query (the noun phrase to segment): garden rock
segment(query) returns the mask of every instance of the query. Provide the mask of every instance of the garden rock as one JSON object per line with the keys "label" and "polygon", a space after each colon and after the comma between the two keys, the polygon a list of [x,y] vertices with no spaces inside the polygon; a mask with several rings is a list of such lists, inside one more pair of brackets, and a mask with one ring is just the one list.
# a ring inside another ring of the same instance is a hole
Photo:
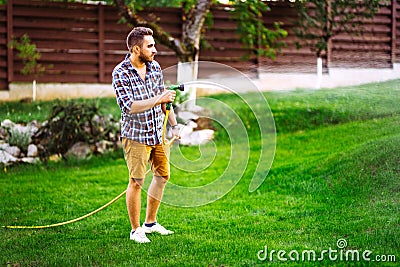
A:
{"label": "garden rock", "polygon": [[13,156],[14,157],[19,157],[21,153],[20,147],[19,149],[17,146],[9,146],[9,145],[5,147],[4,151]]}
{"label": "garden rock", "polygon": [[180,144],[189,146],[200,145],[205,144],[214,138],[214,131],[209,129],[206,129],[202,130],[194,131],[188,134],[182,136],[180,140]]}
{"label": "garden rock", "polygon": [[37,127],[33,125],[29,125],[25,126],[17,124],[12,128],[15,132],[16,131],[21,134],[26,134],[30,136],[32,136],[38,129]]}
{"label": "garden rock", "polygon": [[9,165],[13,163],[18,161],[19,160],[15,157],[11,155],[5,151],[4,150],[0,150],[0,163],[5,165]]}
{"label": "garden rock", "polygon": [[199,116],[191,112],[187,111],[181,111],[178,113],[178,117],[184,121],[185,123],[189,121],[195,121],[195,120],[199,119]]}
{"label": "garden rock", "polygon": [[205,144],[214,138],[214,130],[208,129],[198,130],[194,131],[195,128],[197,128],[197,124],[193,121],[189,121],[186,126],[180,126],[180,134],[181,138],[179,141],[181,145],[185,145],[189,146]]}
{"label": "garden rock", "polygon": [[95,147],[96,145],[96,149],[95,149],[97,153],[103,154],[108,151],[112,149],[114,145],[113,142],[105,140],[101,140],[103,141],[96,142]]}
{"label": "garden rock", "polygon": [[7,130],[7,129],[12,132],[16,132],[22,134],[26,134],[31,136],[38,130],[39,124],[35,121],[30,122],[29,124],[25,126],[20,124],[17,124],[8,119],[5,119],[1,124],[1,128],[2,126],[3,130]]}
{"label": "garden rock", "polygon": [[2,127],[7,128],[11,128],[15,126],[15,122],[14,124],[11,120],[7,119],[5,120],[1,123],[1,125]]}
{"label": "garden rock", "polygon": [[36,164],[40,162],[40,159],[36,157],[24,157],[18,160],[21,162],[32,164]]}
{"label": "garden rock", "polygon": [[69,149],[65,155],[67,157],[71,157],[69,156],[75,157],[79,159],[83,159],[88,158],[91,154],[91,150],[89,145],[83,142],[79,142],[77,143],[76,143]]}
{"label": "garden rock", "polygon": [[0,140],[5,140],[7,137],[7,131],[2,127],[0,127]]}
{"label": "garden rock", "polygon": [[36,145],[32,144],[31,143],[28,147],[27,152],[27,156],[30,157],[37,157],[38,155],[38,147]]}
{"label": "garden rock", "polygon": [[5,143],[0,143],[0,150],[5,150],[8,146],[9,148],[9,144]]}

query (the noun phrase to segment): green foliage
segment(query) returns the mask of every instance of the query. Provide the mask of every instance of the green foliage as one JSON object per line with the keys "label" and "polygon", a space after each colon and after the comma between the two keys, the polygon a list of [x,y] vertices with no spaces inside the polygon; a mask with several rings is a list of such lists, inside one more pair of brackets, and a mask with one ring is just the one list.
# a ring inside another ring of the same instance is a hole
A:
{"label": "green foliage", "polygon": [[175,0],[156,0],[158,1],[152,0],[136,0],[134,1],[128,1],[128,3],[134,3],[134,5],[136,10],[142,10],[146,7],[181,7],[181,3],[187,1]]}
{"label": "green foliage", "polygon": [[287,35],[287,31],[281,28],[281,23],[275,21],[273,30],[266,28],[263,22],[263,15],[270,10],[270,9],[264,1],[252,0],[242,1],[238,0],[234,1],[234,5],[233,13],[238,23],[238,31],[241,36],[241,41],[245,46],[247,48],[251,49],[254,54],[265,56],[275,59],[277,52],[286,45],[283,40]]}
{"label": "green foliage", "polygon": [[18,52],[17,56],[23,61],[24,66],[21,70],[22,75],[31,75],[29,74],[38,75],[43,74],[46,68],[37,61],[41,58],[40,52],[38,52],[35,44],[32,44],[30,39],[28,35],[25,34],[18,40],[14,38],[9,45],[13,49],[15,48]]}
{"label": "green foliage", "polygon": [[22,131],[16,128],[11,128],[7,134],[6,142],[12,146],[16,146],[20,148],[24,151],[26,151],[31,141],[31,132],[29,131]]}
{"label": "green foliage", "polygon": [[308,0],[304,1],[296,1],[296,6],[299,14],[298,18],[295,22],[296,27],[293,32],[302,40],[296,43],[296,47],[308,46],[314,51],[319,58],[322,52],[326,52],[329,40],[334,36],[342,32],[348,32],[351,30],[358,32],[362,31],[362,24],[365,19],[372,18],[379,9],[380,5],[388,1],[374,0],[355,0],[343,1],[321,0]]}
{"label": "green foliage", "polygon": [[85,102],[81,103],[73,101],[63,103],[58,103],[53,107],[51,115],[47,122],[37,133],[34,138],[43,148],[40,156],[45,159],[54,154],[59,154],[64,155],[76,142],[84,142],[90,144],[94,144],[99,141],[106,140],[116,141],[118,134],[119,128],[118,124],[111,115],[105,118],[99,117],[99,105],[95,102]]}

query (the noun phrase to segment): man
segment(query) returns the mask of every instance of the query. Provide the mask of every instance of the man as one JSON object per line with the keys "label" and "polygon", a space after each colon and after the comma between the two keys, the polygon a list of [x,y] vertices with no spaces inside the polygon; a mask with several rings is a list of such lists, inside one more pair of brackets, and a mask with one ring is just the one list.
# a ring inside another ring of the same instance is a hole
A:
{"label": "man", "polygon": [[[118,104],[121,110],[121,139],[130,177],[126,197],[127,210],[132,228],[129,238],[139,243],[146,243],[151,241],[146,237],[146,233],[158,233],[162,235],[168,235],[174,232],[164,228],[161,224],[157,223],[156,217],[166,183],[169,178],[169,165],[167,151],[164,150],[162,136],[163,121],[165,116],[165,109],[166,103],[173,102],[176,94],[173,90],[165,90],[162,72],[159,64],[153,59],[157,52],[151,29],[143,27],[135,27],[128,35],[126,40],[129,53],[122,62],[113,69],[112,82]],[[148,161],[151,165],[153,178],[148,190],[146,214],[145,223],[140,227],[141,192]],[[179,133],[177,127],[177,122],[172,109],[169,114],[168,120],[173,130],[173,136],[179,139]]]}

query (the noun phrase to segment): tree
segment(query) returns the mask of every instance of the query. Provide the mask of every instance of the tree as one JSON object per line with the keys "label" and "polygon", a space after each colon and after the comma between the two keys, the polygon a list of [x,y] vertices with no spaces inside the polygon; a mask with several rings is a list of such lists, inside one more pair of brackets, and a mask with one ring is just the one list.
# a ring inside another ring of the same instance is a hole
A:
{"label": "tree", "polygon": [[[177,78],[178,82],[185,82],[197,80],[198,66],[198,61],[200,49],[200,42],[206,17],[209,13],[212,5],[215,4],[216,0],[192,0],[170,1],[176,4],[180,3],[184,12],[182,19],[183,24],[181,38],[174,37],[169,33],[163,30],[161,26],[140,16],[140,3],[145,2],[148,4],[154,3],[154,0],[142,0],[138,1],[132,0],[113,0],[119,11],[121,17],[128,23],[134,26],[142,26],[152,28],[154,38],[160,43],[173,50],[176,54],[179,60]],[[262,22],[262,14],[269,9],[264,1],[257,0],[234,0],[232,7],[236,11],[238,22],[238,29],[242,36],[242,43],[250,50],[257,54],[274,57],[277,49],[283,46],[282,38],[286,37],[287,32],[279,27],[279,24],[275,24],[275,30],[267,29]],[[195,109],[195,87],[191,86],[189,94],[189,101],[185,108],[190,109]]]}
{"label": "tree", "polygon": [[[32,44],[30,39],[28,35],[24,34],[19,41],[15,38],[10,42],[9,46],[14,49],[15,48],[18,52],[17,56],[22,60],[24,67],[19,71],[24,75],[33,75],[32,90],[32,100],[35,101],[36,99],[37,88],[36,87],[36,81],[37,77],[45,72],[46,68],[41,64],[37,62],[41,57],[41,53],[37,49],[35,44]],[[51,64],[49,67],[52,68]]]}
{"label": "tree", "polygon": [[[154,36],[157,41],[173,50],[176,54],[180,62],[192,62],[198,59],[200,48],[200,40],[202,33],[205,19],[210,10],[211,6],[217,2],[214,0],[181,0],[169,1],[169,5],[182,4],[184,13],[183,15],[182,38],[175,37],[163,30],[161,26],[153,22],[145,20],[137,11],[141,9],[144,4],[151,5],[160,5],[160,1],[144,0],[139,1],[131,0],[113,0],[119,11],[120,15],[126,22],[136,26],[142,26],[151,28],[154,32]],[[252,50],[256,53],[273,57],[275,56],[276,52],[283,44],[280,40],[288,34],[276,24],[274,30],[267,29],[261,22],[263,12],[268,10],[268,6],[263,1],[255,0],[246,0],[248,1],[234,0],[233,7],[237,14],[236,16],[239,22],[239,31],[243,36],[242,40],[245,46]],[[259,42],[255,41],[259,36]]]}

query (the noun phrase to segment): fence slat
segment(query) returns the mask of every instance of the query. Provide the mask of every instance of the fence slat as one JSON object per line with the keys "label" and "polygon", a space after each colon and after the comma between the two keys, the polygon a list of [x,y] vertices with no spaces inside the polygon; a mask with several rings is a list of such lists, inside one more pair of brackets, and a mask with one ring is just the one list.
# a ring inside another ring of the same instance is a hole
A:
{"label": "fence slat", "polygon": [[105,64],[104,59],[104,8],[101,2],[98,6],[98,51],[99,49],[98,56],[98,69],[99,81],[100,83],[105,82],[104,75],[104,68]]}
{"label": "fence slat", "polygon": [[13,81],[13,74],[14,70],[13,61],[13,50],[9,45],[12,40],[13,36],[13,4],[11,0],[7,1],[7,44],[6,42],[7,50],[7,82],[9,83]]}

